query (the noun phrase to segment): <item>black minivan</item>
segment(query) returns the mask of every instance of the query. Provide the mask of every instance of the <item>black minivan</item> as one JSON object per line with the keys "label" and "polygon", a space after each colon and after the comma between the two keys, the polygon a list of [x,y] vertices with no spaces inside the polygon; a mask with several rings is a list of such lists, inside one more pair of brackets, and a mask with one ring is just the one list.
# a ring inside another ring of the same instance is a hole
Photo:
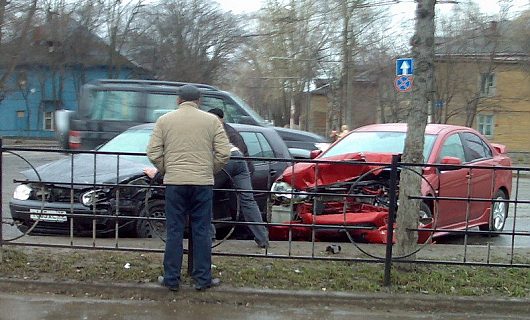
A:
{"label": "black minivan", "polygon": [[[57,111],[56,118],[57,137],[61,146],[66,149],[81,149],[88,150],[93,149],[131,127],[139,124],[153,122],[161,115],[175,109],[180,87],[189,83],[151,80],[132,80],[102,79],[86,84],[82,87],[80,104],[78,112]],[[219,108],[224,110],[225,122],[261,126],[272,126],[241,99],[232,93],[220,90],[213,86],[202,84],[194,84],[201,92],[201,109],[206,111],[212,108]],[[326,138],[312,133],[294,129],[276,128],[278,133],[286,143],[289,148],[312,150],[318,149],[320,145],[328,142]]]}

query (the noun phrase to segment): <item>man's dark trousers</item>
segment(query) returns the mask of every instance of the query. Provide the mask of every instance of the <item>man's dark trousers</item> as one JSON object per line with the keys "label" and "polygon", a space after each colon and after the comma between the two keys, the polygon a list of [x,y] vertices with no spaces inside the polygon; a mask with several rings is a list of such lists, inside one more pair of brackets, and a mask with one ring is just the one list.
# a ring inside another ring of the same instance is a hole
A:
{"label": "man's dark trousers", "polygon": [[176,286],[180,283],[183,252],[183,237],[188,214],[191,220],[191,224],[193,245],[193,266],[192,277],[195,281],[196,285],[206,287],[210,285],[211,281],[211,238],[209,232],[211,221],[213,190],[213,186],[185,185],[167,185],[165,191],[166,225],[166,242],[164,258],[164,282],[166,286]]}
{"label": "man's dark trousers", "polygon": [[[233,185],[236,189],[243,190],[252,190],[251,178],[246,161],[241,159],[233,159],[231,158],[225,166],[224,170],[226,174],[221,174],[216,175],[216,185],[222,187],[226,182],[227,178],[226,173],[231,177]],[[240,210],[246,222],[263,222],[262,216],[259,208],[255,200],[252,192],[239,192]],[[263,225],[248,225],[248,227],[254,235],[256,243],[260,246],[269,246],[268,228]],[[236,150],[231,152],[231,157],[244,157],[241,152]]]}

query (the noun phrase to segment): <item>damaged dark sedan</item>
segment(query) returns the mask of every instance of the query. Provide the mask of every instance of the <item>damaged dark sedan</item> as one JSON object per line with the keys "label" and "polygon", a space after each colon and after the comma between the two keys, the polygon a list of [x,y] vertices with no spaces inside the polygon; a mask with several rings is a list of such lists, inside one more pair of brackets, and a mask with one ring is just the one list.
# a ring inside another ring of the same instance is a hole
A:
{"label": "damaged dark sedan", "polygon": [[[39,167],[22,172],[27,181],[17,186],[10,202],[11,215],[20,231],[31,234],[66,234],[83,235],[114,236],[117,229],[120,236],[145,237],[158,237],[164,234],[164,189],[155,183],[143,173],[144,168],[152,166],[144,153],[154,124],[146,124],[133,127],[104,144],[94,152],[75,154]],[[251,157],[286,159],[291,158],[286,145],[273,129],[247,125],[233,125],[239,131],[246,143]],[[287,162],[254,159],[252,181],[254,190],[265,190],[261,193],[256,191],[255,197],[262,212],[266,213],[267,201],[267,191],[272,183],[287,166]],[[216,227],[221,230],[217,235],[222,237],[229,226],[221,222],[237,219],[237,200],[234,192],[229,191],[231,185],[215,186],[213,218],[217,221]]]}

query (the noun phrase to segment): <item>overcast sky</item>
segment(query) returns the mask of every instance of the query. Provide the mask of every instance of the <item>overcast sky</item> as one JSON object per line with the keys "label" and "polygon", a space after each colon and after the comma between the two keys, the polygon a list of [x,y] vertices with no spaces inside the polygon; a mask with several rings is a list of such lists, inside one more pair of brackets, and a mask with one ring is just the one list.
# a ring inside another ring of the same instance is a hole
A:
{"label": "overcast sky", "polygon": [[[261,6],[263,0],[217,0],[226,11],[230,10],[236,13],[249,12],[258,10]],[[413,16],[415,7],[414,0],[397,0],[398,4],[391,5],[391,10],[397,13]],[[498,0],[476,0],[474,1],[480,4],[481,11],[490,14],[495,14],[499,12]],[[518,12],[526,9],[530,9],[530,0],[501,0],[504,2],[511,2]],[[456,5],[450,4],[440,4],[439,8],[444,11],[449,11]],[[463,3],[470,0],[457,0],[461,3]],[[381,2],[380,0],[376,2]]]}

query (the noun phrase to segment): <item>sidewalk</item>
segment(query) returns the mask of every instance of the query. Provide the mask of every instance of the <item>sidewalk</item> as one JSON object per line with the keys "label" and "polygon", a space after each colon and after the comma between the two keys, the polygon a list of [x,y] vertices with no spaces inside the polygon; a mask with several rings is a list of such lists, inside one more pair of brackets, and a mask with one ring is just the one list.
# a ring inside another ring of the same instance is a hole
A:
{"label": "sidewalk", "polygon": [[[458,297],[385,293],[365,294],[342,292],[325,292],[238,288],[232,288],[228,283],[201,293],[185,286],[175,293],[152,283],[113,283],[55,282],[1,279],[0,283],[1,297],[0,301],[1,319],[43,319],[39,317],[28,317],[27,310],[34,308],[34,301],[48,301],[39,305],[39,311],[42,315],[52,309],[56,320],[77,318],[83,314],[85,319],[92,319],[97,317],[87,317],[86,314],[94,313],[106,315],[116,315],[116,311],[121,310],[117,319],[128,319],[127,314],[144,313],[144,317],[133,317],[137,319],[169,319],[168,315],[188,315],[187,319],[319,319],[477,319],[530,319],[530,304],[528,299],[500,299],[488,297]],[[64,304],[65,300],[78,305],[88,304],[84,311],[77,306],[73,312],[69,304]],[[145,314],[147,309],[157,310],[161,315]],[[16,309],[13,301],[25,306]],[[5,318],[5,310],[9,310],[11,318]],[[145,301],[150,302],[150,308],[146,308]]]}
{"label": "sidewalk", "polygon": [[58,148],[58,142],[51,138],[42,139],[34,138],[27,138],[23,137],[17,138],[5,137],[7,138],[2,138],[2,143],[4,147],[10,146],[11,147],[39,147],[54,148]]}

